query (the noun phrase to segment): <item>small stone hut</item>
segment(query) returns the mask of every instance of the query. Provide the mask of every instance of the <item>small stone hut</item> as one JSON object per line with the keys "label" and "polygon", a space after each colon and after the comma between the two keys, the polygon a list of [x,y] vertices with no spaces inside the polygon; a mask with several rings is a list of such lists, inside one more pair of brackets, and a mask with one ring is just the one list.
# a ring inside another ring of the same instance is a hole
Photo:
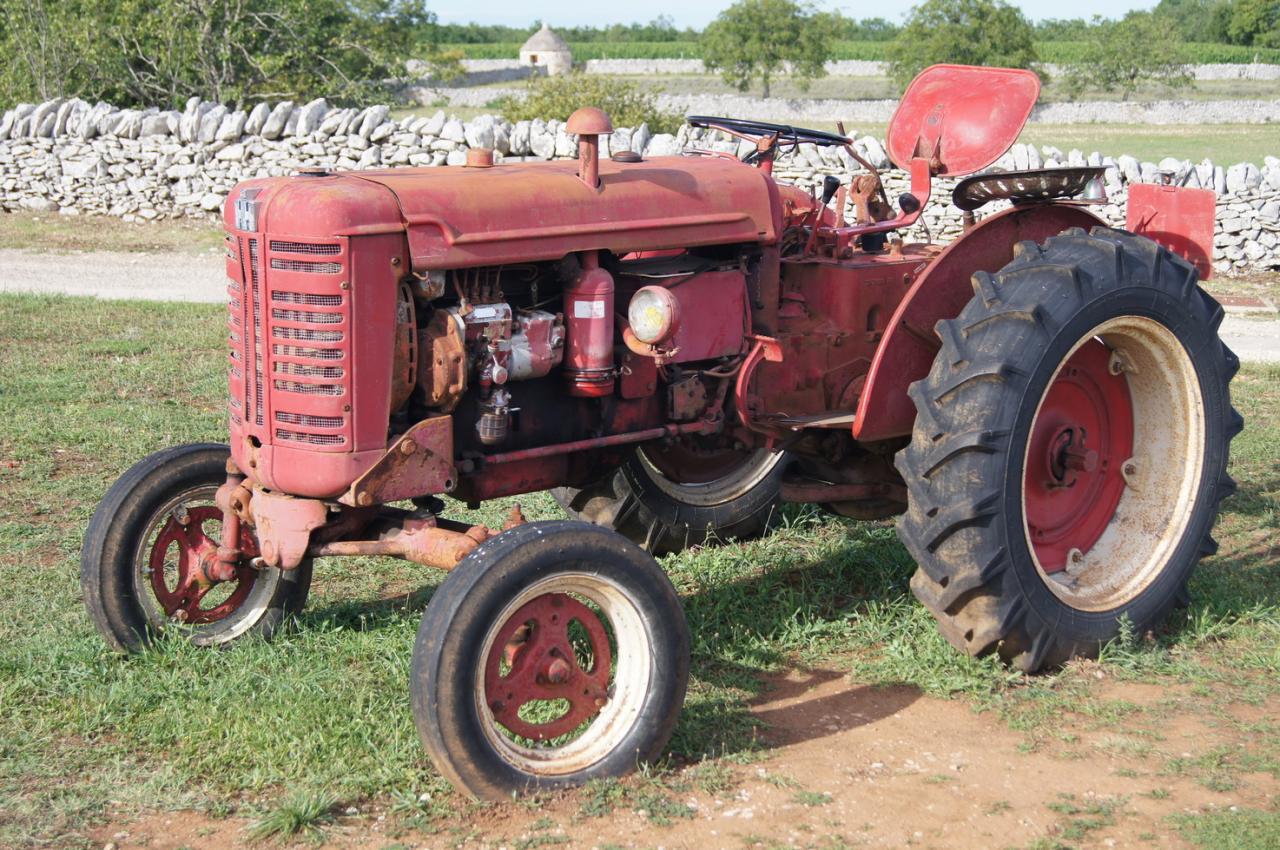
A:
{"label": "small stone hut", "polygon": [[572,56],[568,43],[544,23],[541,29],[532,35],[520,49],[519,60],[522,65],[545,69],[546,73],[553,76],[568,73],[572,67]]}

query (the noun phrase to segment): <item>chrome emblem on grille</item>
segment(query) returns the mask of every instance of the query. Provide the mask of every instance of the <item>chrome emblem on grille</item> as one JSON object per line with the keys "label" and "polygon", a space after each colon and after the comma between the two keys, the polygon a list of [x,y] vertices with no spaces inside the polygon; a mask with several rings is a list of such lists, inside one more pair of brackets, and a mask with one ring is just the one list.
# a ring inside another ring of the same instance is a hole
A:
{"label": "chrome emblem on grille", "polygon": [[258,228],[258,203],[256,199],[261,189],[255,188],[249,188],[242,191],[235,201],[235,227],[242,232],[256,232]]}

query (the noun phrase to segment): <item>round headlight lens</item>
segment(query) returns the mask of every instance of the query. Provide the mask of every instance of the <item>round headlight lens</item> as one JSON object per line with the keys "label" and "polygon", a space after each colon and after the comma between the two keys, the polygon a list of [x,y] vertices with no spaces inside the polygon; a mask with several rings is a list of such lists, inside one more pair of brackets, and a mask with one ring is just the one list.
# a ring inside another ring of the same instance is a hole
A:
{"label": "round headlight lens", "polygon": [[646,286],[637,291],[630,301],[628,312],[628,321],[633,334],[642,342],[653,345],[664,341],[674,333],[677,319],[677,303],[675,297],[668,289],[658,286]]}

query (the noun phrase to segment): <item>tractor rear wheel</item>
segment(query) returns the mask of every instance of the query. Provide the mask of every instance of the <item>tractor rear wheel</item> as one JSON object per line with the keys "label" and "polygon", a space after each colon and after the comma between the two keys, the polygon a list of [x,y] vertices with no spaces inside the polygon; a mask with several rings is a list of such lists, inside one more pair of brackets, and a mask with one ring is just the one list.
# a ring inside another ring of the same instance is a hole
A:
{"label": "tractor rear wheel", "polygon": [[779,452],[704,447],[696,437],[671,443],[641,445],[617,468],[586,488],[556,488],[550,492],[571,517],[615,530],[653,554],[677,552],[712,539],[748,539],[768,532],[779,518],[781,481],[787,466],[787,455]]}
{"label": "tractor rear wheel", "polygon": [[1199,559],[1217,548],[1210,534],[1221,500],[1235,489],[1226,472],[1229,443],[1243,423],[1231,405],[1228,387],[1239,361],[1217,336],[1222,308],[1198,286],[1194,267],[1151,241],[1116,229],[1070,230],[1042,245],[1019,243],[1012,262],[996,274],[974,274],[975,295],[957,319],[938,322],[941,349],[928,376],[909,388],[918,413],[911,443],[896,459],[909,491],[909,511],[899,520],[898,533],[919,564],[910,586],[954,646],[973,655],[995,652],[1027,672],[1095,653],[1118,634],[1126,618],[1139,635],[1155,628],[1186,595],[1189,576]]}

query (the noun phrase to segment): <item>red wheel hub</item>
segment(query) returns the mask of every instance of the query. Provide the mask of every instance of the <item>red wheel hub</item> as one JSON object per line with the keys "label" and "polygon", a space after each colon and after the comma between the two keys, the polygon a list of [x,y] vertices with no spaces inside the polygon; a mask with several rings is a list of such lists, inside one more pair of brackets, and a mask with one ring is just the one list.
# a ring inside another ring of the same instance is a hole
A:
{"label": "red wheel hub", "polygon": [[[205,596],[218,583],[209,578],[210,569],[217,561],[218,543],[204,531],[205,523],[222,520],[222,511],[214,505],[188,508],[178,508],[162,528],[151,548],[148,569],[152,591],[167,617],[189,625],[212,623],[225,618],[237,609],[247,597],[257,577],[257,571],[249,565],[249,560],[258,555],[257,541],[249,529],[242,527],[239,546],[243,556],[229,581],[237,584],[228,597],[210,607],[204,607]],[[170,549],[175,546],[178,552],[177,581],[171,588],[167,582],[165,561]]]}
{"label": "red wheel hub", "polygon": [[[595,613],[574,598],[562,593],[547,593],[532,600],[517,610],[500,629],[485,661],[484,698],[497,722],[514,734],[534,741],[546,741],[569,733],[600,712],[609,699],[611,651],[605,628]],[[531,702],[552,702],[564,699],[569,707],[558,716],[543,721],[521,718],[520,709]],[[584,668],[570,638],[570,625],[576,621],[581,626],[589,646],[589,660]]]}
{"label": "red wheel hub", "polygon": [[1048,574],[1066,569],[1073,549],[1086,554],[1103,534],[1112,519],[1125,488],[1122,466],[1133,454],[1134,414],[1128,384],[1122,371],[1111,372],[1111,350],[1096,338],[1082,345],[1066,360],[1044,397],[1032,427],[1024,476],[1025,515],[1029,540],[1043,570]]}

